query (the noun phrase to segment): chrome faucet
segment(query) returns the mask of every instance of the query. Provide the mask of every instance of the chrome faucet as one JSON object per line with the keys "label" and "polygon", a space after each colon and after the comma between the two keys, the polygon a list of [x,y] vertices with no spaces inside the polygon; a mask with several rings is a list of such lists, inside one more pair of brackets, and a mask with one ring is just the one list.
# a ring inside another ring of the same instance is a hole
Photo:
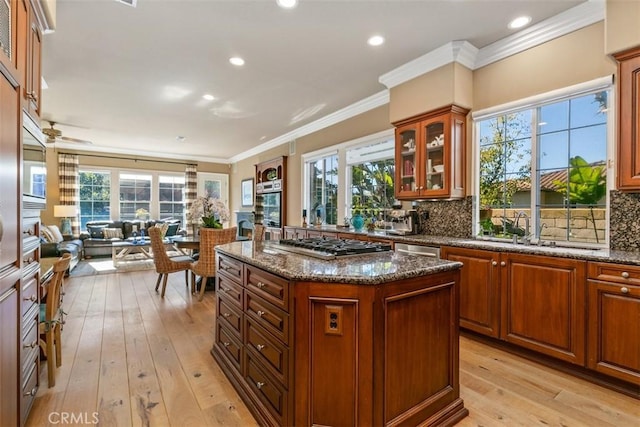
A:
{"label": "chrome faucet", "polygon": [[[519,219],[524,216],[525,222],[525,232],[522,241],[525,245],[529,245],[531,242],[531,236],[529,230],[530,223],[529,222],[529,216],[523,211],[519,211],[515,217],[514,228],[518,228]],[[514,242],[517,243],[517,235],[514,235]]]}
{"label": "chrome faucet", "polygon": [[543,229],[547,227],[547,224],[545,223],[541,223],[539,227],[538,234],[538,238],[537,245],[540,246],[544,245],[544,243],[542,237],[542,233]]}

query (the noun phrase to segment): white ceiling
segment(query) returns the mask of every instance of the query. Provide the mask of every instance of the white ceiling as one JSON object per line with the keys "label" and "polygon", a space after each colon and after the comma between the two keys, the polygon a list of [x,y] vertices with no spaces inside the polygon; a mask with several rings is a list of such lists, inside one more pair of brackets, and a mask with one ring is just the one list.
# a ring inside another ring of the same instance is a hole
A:
{"label": "white ceiling", "polygon": [[[273,0],[138,0],[136,9],[112,0],[58,0],[56,30],[43,38],[43,77],[49,87],[42,92],[43,127],[48,127],[47,120],[55,120],[64,136],[92,140],[94,145],[74,148],[126,154],[153,155],[165,158],[224,161],[281,136],[386,89],[378,80],[380,76],[453,40],[466,40],[479,49],[514,33],[506,24],[520,14],[530,15],[536,23],[579,4],[584,0],[420,0],[354,1],[302,0],[294,10],[280,9]],[[378,47],[367,46],[367,38],[374,34],[384,35],[387,43]],[[236,54],[246,60],[244,67],[236,68],[227,61]],[[212,102],[201,98],[205,92],[216,96]],[[176,140],[178,135],[186,137],[184,143]]]}

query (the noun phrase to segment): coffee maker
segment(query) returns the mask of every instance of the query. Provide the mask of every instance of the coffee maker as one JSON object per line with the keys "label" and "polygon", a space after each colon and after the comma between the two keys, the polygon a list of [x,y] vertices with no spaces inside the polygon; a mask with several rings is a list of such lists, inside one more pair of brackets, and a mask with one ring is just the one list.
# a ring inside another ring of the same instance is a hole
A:
{"label": "coffee maker", "polygon": [[418,215],[416,210],[392,209],[389,214],[391,221],[391,229],[387,230],[387,234],[406,235],[417,234],[418,230]]}

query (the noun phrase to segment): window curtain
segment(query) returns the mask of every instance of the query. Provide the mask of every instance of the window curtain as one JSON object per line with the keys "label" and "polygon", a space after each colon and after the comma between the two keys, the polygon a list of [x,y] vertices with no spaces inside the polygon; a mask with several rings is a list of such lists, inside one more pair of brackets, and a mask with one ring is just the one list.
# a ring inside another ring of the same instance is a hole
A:
{"label": "window curtain", "polygon": [[[191,164],[186,166],[185,173],[185,198],[186,212],[189,212],[191,206],[197,197],[197,166]],[[185,228],[186,228],[188,233],[191,233],[193,228],[193,223],[187,223]]]}
{"label": "window curtain", "polygon": [[[77,155],[59,153],[58,158],[59,193],[59,203],[62,205],[72,205],[76,207],[77,212],[79,212],[79,160]],[[78,214],[71,219],[72,233],[74,237],[80,234]]]}

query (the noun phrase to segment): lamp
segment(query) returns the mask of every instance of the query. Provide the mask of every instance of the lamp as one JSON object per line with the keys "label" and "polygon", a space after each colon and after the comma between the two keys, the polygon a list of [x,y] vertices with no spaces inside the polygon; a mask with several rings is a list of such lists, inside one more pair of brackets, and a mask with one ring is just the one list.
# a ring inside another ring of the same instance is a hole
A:
{"label": "lamp", "polygon": [[72,231],[70,218],[77,216],[77,207],[74,205],[54,205],[54,217],[61,218],[61,234],[66,235],[71,235]]}

